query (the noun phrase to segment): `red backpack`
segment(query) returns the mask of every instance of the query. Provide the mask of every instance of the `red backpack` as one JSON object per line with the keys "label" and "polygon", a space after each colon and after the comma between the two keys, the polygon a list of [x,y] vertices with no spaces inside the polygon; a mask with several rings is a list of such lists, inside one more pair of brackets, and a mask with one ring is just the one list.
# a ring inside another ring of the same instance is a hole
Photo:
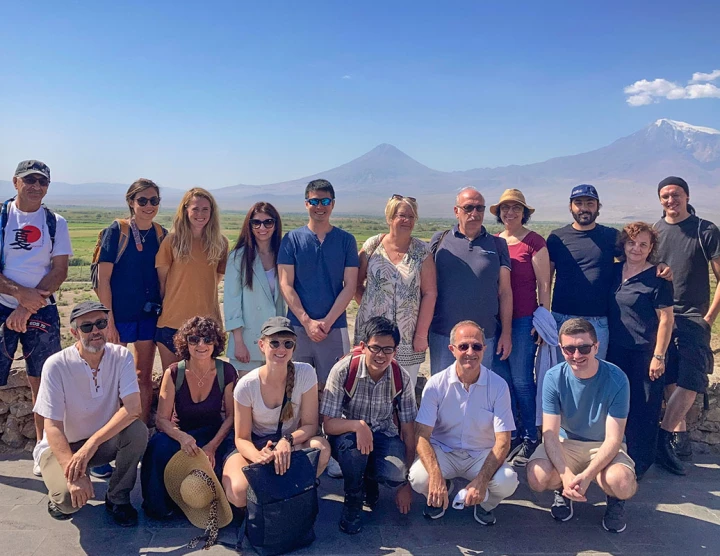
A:
{"label": "red backpack", "polygon": [[[360,346],[355,346],[348,355],[351,359],[348,374],[344,386],[344,398],[343,405],[348,404],[356,391],[358,374],[360,359],[363,355]],[[391,361],[392,377],[391,388],[393,411],[398,412],[400,399],[403,391],[403,383],[401,367],[394,358]]]}

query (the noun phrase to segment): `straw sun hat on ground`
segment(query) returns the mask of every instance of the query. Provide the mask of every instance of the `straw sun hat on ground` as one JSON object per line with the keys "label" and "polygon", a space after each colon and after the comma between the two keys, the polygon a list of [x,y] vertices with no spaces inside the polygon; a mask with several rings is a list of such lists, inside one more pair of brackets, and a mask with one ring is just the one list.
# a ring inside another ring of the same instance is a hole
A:
{"label": "straw sun hat on ground", "polygon": [[503,203],[508,202],[514,202],[522,205],[529,210],[530,214],[534,213],[535,209],[526,203],[525,198],[521,191],[517,189],[511,188],[504,191],[498,203],[491,205],[489,209],[492,214],[497,216],[499,206]]}
{"label": "straw sun hat on ground", "polygon": [[171,458],[165,469],[164,476],[165,486],[170,497],[180,508],[193,525],[202,529],[206,529],[208,536],[216,538],[218,529],[227,526],[232,520],[232,511],[221,484],[217,478],[205,453],[201,451],[198,455],[191,457],[181,450]]}

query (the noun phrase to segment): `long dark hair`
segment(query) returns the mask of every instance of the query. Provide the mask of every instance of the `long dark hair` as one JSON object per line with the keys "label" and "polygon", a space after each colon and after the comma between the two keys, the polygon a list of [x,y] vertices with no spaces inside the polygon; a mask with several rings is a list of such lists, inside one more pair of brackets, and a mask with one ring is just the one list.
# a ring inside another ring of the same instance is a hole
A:
{"label": "long dark hair", "polygon": [[282,235],[282,226],[280,214],[272,204],[265,202],[256,202],[249,210],[242,225],[238,239],[233,249],[236,253],[240,248],[244,247],[240,270],[241,270],[241,276],[244,276],[244,285],[253,290],[253,274],[252,270],[257,252],[257,243],[251,228],[250,222],[256,213],[265,213],[275,220],[275,226],[271,237],[270,246],[273,253],[274,261],[274,265],[277,266],[277,256],[280,246]]}

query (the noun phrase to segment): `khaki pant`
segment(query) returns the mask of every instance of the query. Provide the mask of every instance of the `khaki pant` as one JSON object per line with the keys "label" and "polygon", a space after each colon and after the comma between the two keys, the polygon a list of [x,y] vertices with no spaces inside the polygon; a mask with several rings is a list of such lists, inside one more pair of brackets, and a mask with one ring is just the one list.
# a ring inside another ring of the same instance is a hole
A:
{"label": "khaki pant", "polygon": [[[100,445],[96,452],[88,464],[88,468],[103,465],[115,460],[116,464],[115,469],[110,479],[107,494],[107,499],[114,504],[126,504],[130,502],[130,494],[136,482],[138,465],[144,454],[148,439],[147,427],[141,420],[136,420],[114,437]],[[62,512],[68,514],[76,512],[79,508],[73,508],[72,502],[64,472],[51,449],[46,449],[40,457],[40,465],[42,476],[48,490],[48,496]],[[87,440],[83,440],[69,444],[73,453],[79,450]]]}
{"label": "khaki pant", "polygon": [[[593,441],[581,441],[564,438],[560,438],[560,441],[566,465],[576,475],[583,472],[587,468],[591,461],[596,455],[602,443]],[[627,453],[627,448],[624,442],[616,455],[607,467],[614,464],[620,464],[625,466],[634,471],[635,466],[634,462]],[[540,444],[528,461],[542,459],[550,461],[546,453],[544,444]]]}

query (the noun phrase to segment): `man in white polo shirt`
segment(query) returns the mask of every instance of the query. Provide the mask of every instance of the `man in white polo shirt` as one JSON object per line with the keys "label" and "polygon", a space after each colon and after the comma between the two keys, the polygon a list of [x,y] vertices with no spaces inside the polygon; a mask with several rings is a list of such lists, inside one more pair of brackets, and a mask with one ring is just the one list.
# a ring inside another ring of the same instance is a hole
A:
{"label": "man in white polo shirt", "polygon": [[409,480],[413,490],[428,497],[424,515],[434,520],[443,516],[450,502],[452,478],[462,478],[471,481],[454,499],[453,506],[458,509],[473,505],[475,521],[483,525],[493,525],[496,520],[493,511],[502,500],[512,495],[518,486],[517,475],[505,461],[509,450],[514,423],[508,386],[502,378],[481,364],[485,342],[483,329],[474,321],[460,321],[451,331],[449,348],[456,361],[444,370],[432,376],[425,387],[420,408],[416,419],[417,459],[410,469]]}
{"label": "man in white polo shirt", "polygon": [[73,345],[51,356],[46,362],[34,412],[44,418],[44,435],[33,454],[41,469],[43,479],[49,491],[48,513],[55,519],[67,519],[94,497],[94,490],[87,472],[90,467],[116,461],[116,468],[109,482],[105,503],[107,511],[120,526],[137,525],[137,512],[130,503],[130,493],[136,481],[138,465],[147,446],[147,428],[140,419],[141,402],[133,357],[124,346],[105,343],[109,310],[99,302],[89,301],[76,305],[70,315],[71,333],[78,341]]}

